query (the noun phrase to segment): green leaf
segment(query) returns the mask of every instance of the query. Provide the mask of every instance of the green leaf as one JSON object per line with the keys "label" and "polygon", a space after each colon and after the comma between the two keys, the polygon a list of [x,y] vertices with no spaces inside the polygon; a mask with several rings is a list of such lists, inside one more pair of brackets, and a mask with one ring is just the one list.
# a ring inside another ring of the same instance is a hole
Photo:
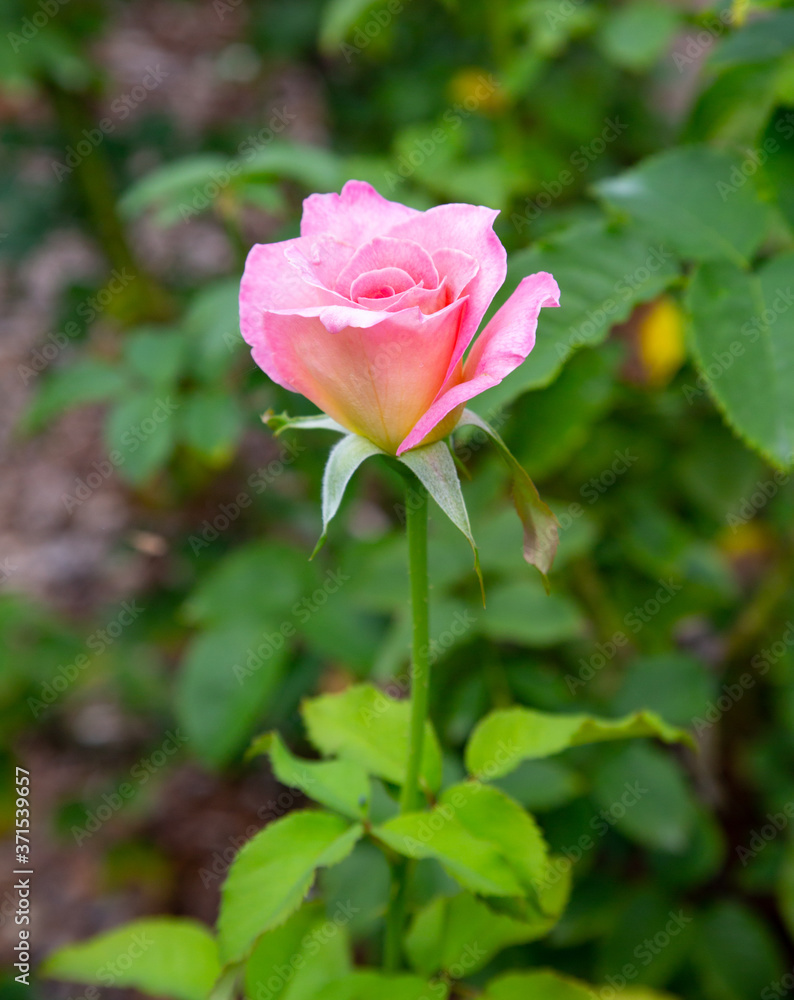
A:
{"label": "green leaf", "polygon": [[409,974],[389,974],[361,969],[323,987],[311,1000],[427,1000],[430,995],[436,1000],[445,1000],[448,990],[447,984],[439,982],[429,983],[425,980]]}
{"label": "green leaf", "polygon": [[548,590],[546,576],[551,568],[558,543],[558,522],[551,510],[541,499],[533,482],[511,453],[497,432],[477,414],[470,410],[465,409],[456,427],[474,425],[487,434],[496,445],[499,452],[511,472],[513,500],[524,530],[523,554],[526,561],[538,569]]}
{"label": "green leaf", "polygon": [[152,918],[138,920],[85,941],[59,949],[43,963],[40,972],[45,977],[119,988],[131,988],[160,997],[170,997],[176,1000],[205,1000],[221,972],[216,942],[208,929],[198,922],[182,918]]}
{"label": "green leaf", "polygon": [[340,908],[331,923],[323,903],[317,902],[304,905],[282,925],[262,935],[246,965],[245,974],[245,996],[253,998],[267,996],[269,1000],[312,1000],[317,992],[327,984],[347,975],[351,970],[347,924],[348,915]]}
{"label": "green leaf", "polygon": [[705,265],[696,272],[689,289],[688,304],[692,321],[692,336],[701,375],[727,421],[740,437],[777,467],[788,470],[794,463],[794,300],[791,287],[794,280],[794,254],[775,257],[752,275],[726,263]]}
{"label": "green leaf", "polygon": [[754,19],[722,41],[711,54],[708,62],[710,68],[718,71],[738,65],[752,63],[767,63],[777,58],[789,55],[794,45],[794,10],[778,10]]}
{"label": "green leaf", "polygon": [[229,280],[225,278],[202,286],[191,299],[180,325],[189,344],[189,354],[187,361],[191,371],[201,381],[216,384],[233,364],[246,346],[239,330],[239,278]]}
{"label": "green leaf", "polygon": [[180,373],[186,354],[187,342],[182,332],[154,328],[137,330],[128,334],[124,342],[124,361],[126,366],[144,382],[161,387],[166,387],[174,383]]}
{"label": "green leaf", "polygon": [[321,804],[352,819],[363,819],[367,814],[370,795],[370,787],[366,772],[358,763],[344,760],[321,762],[303,760],[291,754],[276,732],[261,735],[254,741],[246,754],[248,758],[260,754],[268,754],[276,777],[282,784],[299,789],[308,797]]}
{"label": "green leaf", "polygon": [[621,67],[638,72],[649,69],[668,49],[671,40],[679,26],[680,16],[675,9],[652,0],[639,0],[611,11],[602,26],[598,39],[604,55],[612,62]]}
{"label": "green leaf", "polygon": [[319,46],[324,55],[338,55],[340,47],[357,20],[376,4],[377,0],[329,0],[323,5],[320,25]]}
{"label": "green leaf", "polygon": [[534,819],[519,805],[498,789],[476,782],[466,782],[447,789],[431,812],[419,812],[402,814],[375,828],[372,834],[398,852],[412,858],[434,858],[465,888],[482,895],[537,898],[548,868],[548,849]]}
{"label": "green leaf", "polygon": [[299,907],[312,885],[316,869],[341,862],[350,852],[364,830],[359,824],[351,825],[340,817],[318,811],[297,811],[271,823],[244,846],[233,863],[223,887],[218,929],[221,959],[224,964],[239,962],[247,957],[260,935],[280,925]]}
{"label": "green leaf", "polygon": [[308,429],[322,429],[336,431],[348,435],[349,431],[330,417],[323,414],[291,417],[287,413],[277,414],[270,410],[262,414],[262,420],[277,436],[287,429],[303,430]]}
{"label": "green leaf", "polygon": [[337,191],[348,177],[343,161],[334,153],[325,147],[300,143],[277,140],[263,143],[257,148],[247,150],[240,160],[241,178],[263,177],[290,180],[299,184],[309,191],[316,192]]}
{"label": "green leaf", "polygon": [[521,920],[493,911],[487,904],[466,892],[451,897],[441,897],[434,900],[417,913],[405,938],[405,950],[412,967],[421,974],[428,976],[443,970],[455,978],[467,976],[481,969],[501,950],[516,944],[529,942],[544,937],[555,924],[559,916],[532,914],[528,920]]}
{"label": "green leaf", "polygon": [[439,506],[468,540],[474,555],[475,569],[482,589],[483,585],[477,548],[473,537],[456,467],[446,441],[439,441],[426,446],[410,450],[399,457],[399,461],[411,469]]}
{"label": "green leaf", "polygon": [[347,434],[331,450],[324,471],[322,486],[322,517],[323,523],[321,535],[312,554],[312,559],[325,542],[328,525],[339,509],[346,487],[358,467],[369,457],[385,454],[380,448],[364,437],[354,434]]}
{"label": "green leaf", "polygon": [[75,362],[50,374],[40,387],[25,418],[25,425],[34,431],[67,410],[80,405],[104,402],[117,397],[127,386],[127,378],[122,369],[109,363],[87,359]]}
{"label": "green leaf", "polygon": [[119,201],[119,208],[128,218],[134,218],[150,208],[172,208],[180,201],[192,208],[196,188],[207,184],[213,172],[223,171],[228,163],[222,155],[206,153],[187,157],[166,164],[148,173],[128,189]]}
{"label": "green leaf", "polygon": [[763,921],[751,910],[737,902],[728,901],[715,904],[698,922],[696,929],[698,939],[695,949],[695,965],[698,973],[700,992],[709,1000],[745,1000],[749,997],[773,996],[771,986],[779,981],[786,972],[787,967],[776,941]]}
{"label": "green leaf", "polygon": [[654,711],[674,725],[696,725],[697,717],[705,714],[709,701],[716,693],[716,682],[712,672],[707,669],[702,662],[684,653],[671,652],[645,657],[639,657],[633,660],[625,672],[622,685],[612,704],[613,710],[621,714],[647,708]]}
{"label": "green leaf", "polygon": [[640,165],[617,177],[598,182],[595,186],[597,192],[605,201],[643,223],[655,237],[684,257],[701,261],[728,260],[739,266],[745,266],[762,241],[769,223],[769,209],[759,198],[753,181],[749,180],[734,189],[730,187],[732,171],[738,170],[741,178],[741,162],[738,157],[699,146],[692,146],[670,150],[644,160]]}
{"label": "green leaf", "polygon": [[552,382],[572,354],[581,347],[602,344],[613,325],[626,321],[636,305],[656,297],[679,276],[680,267],[669,245],[632,226],[625,226],[608,229],[603,221],[578,223],[543,240],[533,248],[510,255],[506,280],[494,303],[500,305],[526,274],[547,270],[554,275],[562,290],[560,307],[543,311],[535,345],[527,360],[497,386],[472,402],[472,407],[485,415],[500,409],[526,390],[541,388]]}
{"label": "green leaf", "polygon": [[580,981],[559,974],[548,969],[529,972],[508,972],[491,981],[482,995],[482,1000],[547,1000],[590,1000],[598,993],[593,988]]}
{"label": "green leaf", "polygon": [[478,724],[466,748],[466,765],[470,773],[482,779],[492,779],[511,773],[522,761],[548,757],[571,747],[589,743],[643,736],[654,736],[667,743],[683,742],[693,746],[691,736],[683,730],[671,727],[652,712],[638,712],[620,719],[602,719],[583,714],[558,715],[517,707],[493,711]]}
{"label": "green leaf", "polygon": [[[302,714],[310,740],[325,756],[335,756],[358,763],[370,774],[398,785],[404,783],[408,749],[410,706],[407,700],[399,701],[367,684],[352,686],[341,693],[325,695],[302,702]],[[441,753],[435,733],[428,721],[425,733],[421,778],[424,788],[435,792],[441,784]]]}
{"label": "green leaf", "polygon": [[574,602],[569,598],[556,593],[545,594],[536,578],[492,588],[488,612],[480,621],[480,630],[494,641],[518,643],[533,648],[542,648],[583,637],[585,629],[584,618]]}
{"label": "green leaf", "polygon": [[115,405],[109,415],[104,428],[105,441],[111,460],[125,479],[135,485],[141,484],[166,465],[174,446],[176,435],[174,415],[180,411],[180,403],[166,392],[158,396],[152,393],[126,396]]}
{"label": "green leaf", "polygon": [[[635,971],[630,978],[634,987],[651,987],[662,986],[673,981],[691,951],[695,923],[693,911],[687,906],[685,910],[676,898],[655,885],[646,882],[628,887],[628,893],[624,899],[616,897],[619,907],[619,914],[609,930],[599,941],[595,975],[600,982],[623,967],[632,966]],[[657,933],[665,944],[659,948],[650,946]]]}
{"label": "green leaf", "polygon": [[256,625],[263,631],[270,622],[282,618],[293,627],[284,631],[295,634],[295,622],[288,617],[296,601],[313,588],[310,579],[311,568],[306,565],[305,552],[287,545],[269,541],[249,543],[237,548],[215,565],[200,582],[187,601],[184,614],[192,624],[227,626],[234,622]]}
{"label": "green leaf", "polygon": [[197,390],[186,400],[181,415],[181,430],[184,441],[198,453],[214,463],[221,464],[229,460],[232,456],[244,426],[244,419],[234,396],[224,390],[216,389],[208,391]]}
{"label": "green leaf", "polygon": [[622,749],[597,767],[593,780],[593,795],[612,825],[630,839],[646,847],[679,855],[688,848],[697,817],[695,803],[678,765],[655,746],[636,744]]}
{"label": "green leaf", "polygon": [[180,723],[187,735],[194,753],[207,763],[217,767],[227,764],[241,751],[257,726],[283,675],[288,644],[280,633],[260,625],[230,622],[195,637],[189,645],[178,677],[175,698],[175,709]]}

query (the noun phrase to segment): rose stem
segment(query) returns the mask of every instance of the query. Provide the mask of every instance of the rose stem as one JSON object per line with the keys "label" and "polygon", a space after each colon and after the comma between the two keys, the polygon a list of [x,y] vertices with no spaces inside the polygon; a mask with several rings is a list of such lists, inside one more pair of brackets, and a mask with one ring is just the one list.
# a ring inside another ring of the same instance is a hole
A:
{"label": "rose stem", "polygon": [[[429,593],[427,559],[427,494],[423,487],[415,481],[407,487],[405,508],[408,545],[412,623],[412,656],[410,729],[406,776],[400,796],[400,812],[405,813],[417,810],[421,804],[420,779],[429,696]],[[387,971],[395,971],[400,965],[402,932],[403,932],[408,863],[401,858],[393,867],[390,900],[387,914],[384,954],[384,965]]]}

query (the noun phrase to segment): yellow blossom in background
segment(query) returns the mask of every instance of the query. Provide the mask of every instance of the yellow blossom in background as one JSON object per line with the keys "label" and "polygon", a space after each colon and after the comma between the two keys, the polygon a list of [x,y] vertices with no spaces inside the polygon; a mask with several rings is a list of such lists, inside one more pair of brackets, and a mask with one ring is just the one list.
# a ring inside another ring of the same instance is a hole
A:
{"label": "yellow blossom in background", "polygon": [[461,70],[452,77],[448,86],[449,95],[456,104],[460,104],[467,110],[476,110],[484,114],[498,114],[507,107],[507,96],[501,85],[491,72],[479,67],[468,67]]}
{"label": "yellow blossom in background", "polygon": [[654,386],[666,385],[683,364],[686,355],[683,325],[683,314],[677,303],[671,298],[663,296],[651,305],[640,321],[637,333],[637,345],[639,358],[648,384]]}
{"label": "yellow blossom in background", "polygon": [[718,547],[731,559],[739,559],[750,557],[768,555],[774,548],[774,535],[766,524],[754,520],[750,520],[724,529],[717,538]]}
{"label": "yellow blossom in background", "polygon": [[733,26],[738,28],[742,26],[745,22],[750,5],[750,0],[733,0],[731,8],[731,22]]}

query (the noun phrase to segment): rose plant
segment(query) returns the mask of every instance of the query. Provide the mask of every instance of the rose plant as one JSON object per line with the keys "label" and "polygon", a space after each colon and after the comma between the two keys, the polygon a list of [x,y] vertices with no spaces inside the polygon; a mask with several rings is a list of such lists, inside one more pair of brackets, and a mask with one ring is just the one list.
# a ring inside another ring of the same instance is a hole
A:
{"label": "rose plant", "polygon": [[[351,180],[339,194],[313,195],[305,201],[300,238],[252,248],[240,288],[240,325],[255,361],[275,382],[314,401],[323,413],[314,417],[265,416],[277,433],[286,427],[332,429],[343,435],[329,455],[323,482],[323,538],[351,477],[364,459],[379,454],[405,477],[412,620],[411,700],[398,700],[367,683],[305,700],[302,709],[307,735],[321,759],[297,759],[275,732],[259,736],[248,753],[268,755],[276,778],[321,806],[294,811],[268,824],[241,849],[225,879],[216,934],[185,918],[141,920],[51,956],[43,970],[52,977],[97,983],[108,957],[126,953],[143,938],[150,943],[114,977],[114,984],[187,1000],[233,997],[242,989],[251,1000],[381,1000],[406,1000],[472,993],[470,980],[503,948],[545,936],[564,911],[570,883],[570,861],[552,855],[536,820],[497,784],[525,761],[543,759],[580,744],[651,735],[669,743],[689,738],[648,711],[608,720],[586,715],[557,715],[519,707],[493,710],[478,724],[465,746],[465,780],[446,780],[439,743],[428,715],[429,666],[427,509],[429,494],[475,546],[448,437],[472,423],[490,435],[511,468],[514,500],[524,527],[524,557],[546,577],[558,542],[554,516],[494,430],[464,404],[515,369],[532,349],[541,308],[560,304],[557,283],[545,271],[525,277],[475,340],[476,331],[505,277],[506,254],[492,227],[496,213],[485,207],[452,204],[422,212],[384,199],[368,184]],[[392,874],[379,969],[354,968],[347,916],[334,914],[334,934],[320,934],[329,920],[321,901],[310,897],[318,870],[341,863],[364,840],[382,850]],[[588,986],[545,969],[503,973],[483,986],[485,1000],[578,1000],[594,995]],[[430,862],[449,880],[444,891],[427,900],[417,895],[415,874],[418,861]]]}

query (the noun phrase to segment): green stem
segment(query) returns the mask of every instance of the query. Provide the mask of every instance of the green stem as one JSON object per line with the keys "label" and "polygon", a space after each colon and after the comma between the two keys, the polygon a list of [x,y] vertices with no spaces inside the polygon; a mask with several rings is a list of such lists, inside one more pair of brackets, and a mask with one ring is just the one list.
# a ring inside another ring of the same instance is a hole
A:
{"label": "green stem", "polygon": [[416,810],[420,804],[420,790],[419,785],[429,698],[429,593],[427,559],[427,494],[423,487],[408,489],[406,497],[406,524],[408,543],[412,628],[411,716],[410,721],[409,750],[405,781],[400,799],[400,809],[403,813]]}
{"label": "green stem", "polygon": [[[406,524],[408,544],[412,623],[412,642],[411,707],[408,756],[405,781],[400,795],[400,813],[416,811],[421,805],[420,779],[429,699],[429,592],[427,562],[427,492],[414,481],[406,490]],[[406,859],[399,859],[392,868],[392,887],[387,915],[384,951],[384,966],[387,971],[396,971],[400,966],[409,864]]]}

